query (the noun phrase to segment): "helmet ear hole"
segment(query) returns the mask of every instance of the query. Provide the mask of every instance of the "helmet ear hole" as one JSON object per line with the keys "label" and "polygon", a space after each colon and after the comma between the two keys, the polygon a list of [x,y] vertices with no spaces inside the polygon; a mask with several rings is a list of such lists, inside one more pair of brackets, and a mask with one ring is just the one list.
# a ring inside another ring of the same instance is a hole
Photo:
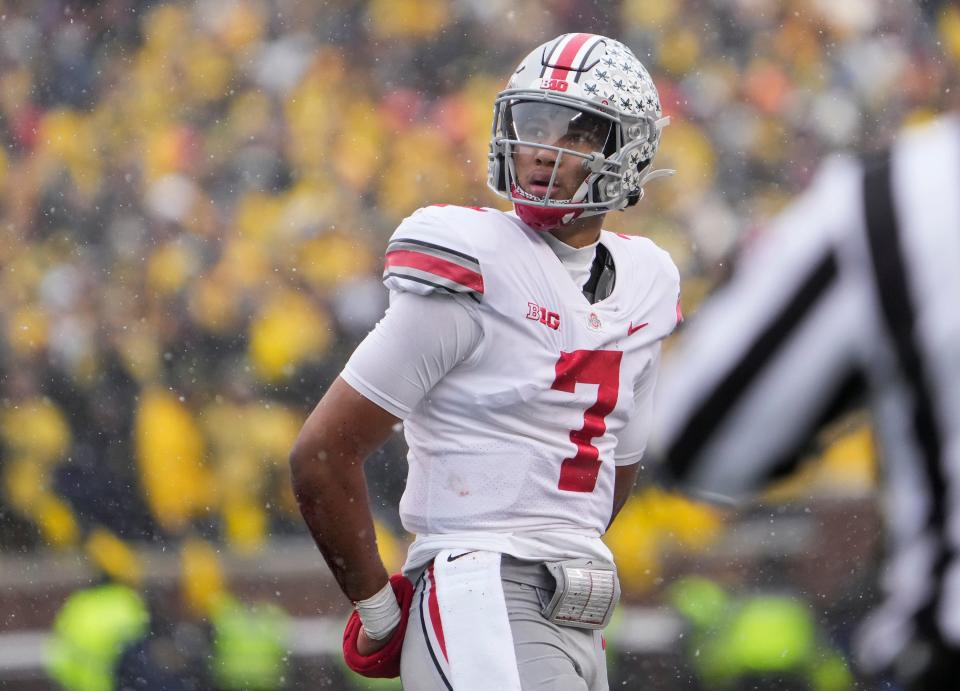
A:
{"label": "helmet ear hole", "polygon": [[[635,191],[630,193],[627,198],[627,207],[631,207],[638,203],[643,196],[643,192],[642,188],[639,188]],[[638,177],[642,175],[643,171],[647,169],[651,165],[652,161],[650,158],[641,162],[637,166]]]}
{"label": "helmet ear hole", "polygon": [[611,128],[602,152],[605,157],[609,157],[615,154],[622,145],[622,134],[620,125],[617,125]]}
{"label": "helmet ear hole", "polygon": [[497,177],[496,184],[498,191],[507,192],[507,185],[506,164],[504,154],[498,153],[496,156],[496,165]]}
{"label": "helmet ear hole", "polygon": [[590,193],[589,193],[591,201],[598,201],[602,199],[600,183],[603,176],[596,175],[594,180],[590,188]]}

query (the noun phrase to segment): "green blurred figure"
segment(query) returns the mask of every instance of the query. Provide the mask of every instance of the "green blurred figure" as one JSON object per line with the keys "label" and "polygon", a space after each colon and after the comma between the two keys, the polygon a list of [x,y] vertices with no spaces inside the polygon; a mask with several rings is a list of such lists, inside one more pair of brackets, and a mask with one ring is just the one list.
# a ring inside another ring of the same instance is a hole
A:
{"label": "green blurred figure", "polygon": [[246,605],[229,596],[220,597],[211,612],[212,645],[208,670],[187,668],[167,669],[151,657],[148,644],[151,638],[149,609],[143,597],[132,588],[110,583],[78,591],[69,597],[56,617],[47,656],[47,671],[67,691],[112,691],[118,688],[161,688],[173,690],[214,687],[221,690],[275,691],[286,687],[288,616],[281,608],[268,604]]}
{"label": "green blurred figure", "polygon": [[272,604],[260,603],[249,607],[229,596],[224,596],[213,606],[210,619],[213,629],[212,677],[218,689],[268,691],[283,688],[286,684],[288,654],[286,646],[289,625],[288,616],[282,609]]}
{"label": "green blurred figure", "polygon": [[846,691],[853,688],[854,681],[843,655],[820,637],[811,611],[800,599],[788,595],[772,594],[733,597],[715,582],[699,577],[685,577],[668,589],[668,600],[689,623],[688,653],[695,672],[704,687],[721,691],[744,689],[790,691]]}
{"label": "green blurred figure", "polygon": [[131,588],[117,584],[108,584],[82,590],[70,595],[56,617],[47,653],[47,669],[51,677],[69,691],[110,691],[116,687],[116,670],[124,649],[146,635],[149,628],[149,610],[143,598]]}

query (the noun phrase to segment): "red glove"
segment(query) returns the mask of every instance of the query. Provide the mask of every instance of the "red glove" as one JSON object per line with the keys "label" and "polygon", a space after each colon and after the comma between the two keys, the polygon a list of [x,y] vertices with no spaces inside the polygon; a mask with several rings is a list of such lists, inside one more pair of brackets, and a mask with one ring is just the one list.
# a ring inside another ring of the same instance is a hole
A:
{"label": "red glove", "polygon": [[363,676],[373,678],[397,678],[400,674],[400,657],[414,591],[413,586],[409,580],[400,574],[390,576],[390,583],[396,596],[401,612],[401,618],[385,647],[367,656],[361,655],[357,649],[358,638],[362,625],[358,612],[354,610],[347,623],[343,638],[343,654],[346,663],[351,670]]}

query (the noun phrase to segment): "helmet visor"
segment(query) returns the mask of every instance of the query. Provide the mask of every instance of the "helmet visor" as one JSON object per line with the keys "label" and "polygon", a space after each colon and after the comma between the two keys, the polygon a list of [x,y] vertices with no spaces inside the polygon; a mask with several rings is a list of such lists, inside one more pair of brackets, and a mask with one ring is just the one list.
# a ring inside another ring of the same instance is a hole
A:
{"label": "helmet visor", "polygon": [[603,152],[610,137],[613,127],[612,120],[571,107],[543,101],[514,101],[508,105],[505,119],[508,138],[522,143],[547,145],[584,153]]}

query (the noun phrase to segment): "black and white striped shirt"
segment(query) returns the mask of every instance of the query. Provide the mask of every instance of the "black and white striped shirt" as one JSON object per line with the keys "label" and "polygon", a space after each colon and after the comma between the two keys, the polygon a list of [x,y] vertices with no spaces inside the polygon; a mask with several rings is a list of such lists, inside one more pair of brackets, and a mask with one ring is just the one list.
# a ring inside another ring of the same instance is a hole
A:
{"label": "black and white striped shirt", "polygon": [[960,650],[960,364],[960,119],[949,117],[905,133],[883,159],[863,164],[850,158],[838,157],[826,163],[812,186],[775,223],[743,261],[733,279],[700,307],[665,364],[655,414],[656,444],[668,474],[693,491],[722,496],[743,497],[792,467],[818,428],[863,394],[869,397],[884,458],[884,508],[890,541],[884,584],[887,600],[864,626],[859,643],[860,660],[867,670],[884,669],[911,644],[921,643]]}

